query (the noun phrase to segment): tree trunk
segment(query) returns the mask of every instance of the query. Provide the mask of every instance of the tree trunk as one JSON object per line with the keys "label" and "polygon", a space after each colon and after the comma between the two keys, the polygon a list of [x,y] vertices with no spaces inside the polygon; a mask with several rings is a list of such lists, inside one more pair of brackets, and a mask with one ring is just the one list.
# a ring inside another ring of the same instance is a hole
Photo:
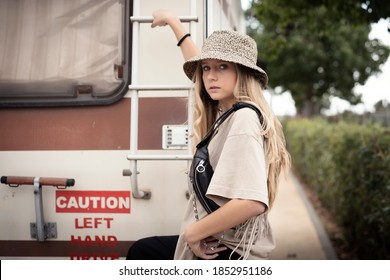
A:
{"label": "tree trunk", "polygon": [[313,93],[311,89],[308,89],[306,92],[305,99],[303,103],[303,106],[300,108],[299,115],[303,117],[308,117],[306,118],[312,117],[315,113],[314,103],[312,99],[313,97]]}

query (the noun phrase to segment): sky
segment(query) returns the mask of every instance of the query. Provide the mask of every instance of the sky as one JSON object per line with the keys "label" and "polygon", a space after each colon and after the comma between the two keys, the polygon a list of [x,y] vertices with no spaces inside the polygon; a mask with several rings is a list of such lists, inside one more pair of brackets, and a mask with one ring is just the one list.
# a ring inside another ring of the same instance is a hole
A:
{"label": "sky", "polygon": [[[351,106],[348,102],[335,97],[331,99],[331,105],[329,109],[324,112],[327,115],[334,115],[342,112],[346,110],[350,110],[359,114],[369,111],[370,112],[374,112],[374,104],[381,100],[387,100],[390,104],[390,57],[385,64],[381,66],[382,73],[370,77],[364,85],[355,87],[355,92],[362,94],[362,104]],[[292,116],[296,114],[294,103],[290,93],[286,92],[280,95],[272,95],[267,91],[266,93],[267,99],[276,115],[282,116],[284,115],[288,115]],[[381,20],[377,23],[372,25],[372,29],[369,38],[372,39],[376,38],[380,40],[386,45],[390,46],[390,34],[387,30],[388,26],[388,22],[384,20]],[[241,0],[243,9],[247,8],[249,4],[250,0]]]}

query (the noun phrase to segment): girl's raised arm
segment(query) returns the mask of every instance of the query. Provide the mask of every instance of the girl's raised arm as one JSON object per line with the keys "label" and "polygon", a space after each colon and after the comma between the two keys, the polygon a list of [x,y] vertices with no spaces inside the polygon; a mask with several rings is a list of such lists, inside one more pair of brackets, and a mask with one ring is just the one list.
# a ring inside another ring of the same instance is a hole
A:
{"label": "girl's raised arm", "polygon": [[164,26],[169,25],[174,33],[178,42],[181,42],[180,46],[183,56],[186,61],[191,58],[199,54],[199,51],[193,40],[192,41],[191,36],[185,35],[189,33],[185,29],[178,16],[171,11],[165,10],[160,9],[153,12],[154,19],[151,26],[153,28],[157,26]]}

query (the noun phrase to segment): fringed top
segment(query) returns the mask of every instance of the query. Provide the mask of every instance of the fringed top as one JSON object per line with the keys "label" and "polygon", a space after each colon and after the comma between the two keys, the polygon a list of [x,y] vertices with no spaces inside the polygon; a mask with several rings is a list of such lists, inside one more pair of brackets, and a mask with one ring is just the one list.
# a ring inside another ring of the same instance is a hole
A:
{"label": "fringed top", "polygon": [[246,221],[238,226],[235,231],[234,237],[236,240],[240,240],[237,245],[232,251],[231,256],[241,245],[242,247],[243,253],[240,259],[246,260],[249,256],[252,248],[256,241],[263,238],[268,235],[270,228],[267,216],[269,215],[265,212],[264,214],[251,218]]}

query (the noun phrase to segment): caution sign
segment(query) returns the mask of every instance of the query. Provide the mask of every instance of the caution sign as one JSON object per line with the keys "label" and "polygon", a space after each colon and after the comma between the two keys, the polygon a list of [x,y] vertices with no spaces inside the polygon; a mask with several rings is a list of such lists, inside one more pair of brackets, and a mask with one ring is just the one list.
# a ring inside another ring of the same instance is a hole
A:
{"label": "caution sign", "polygon": [[[112,260],[120,258],[120,254],[116,251],[118,243],[117,236],[110,234],[112,226],[115,223],[114,214],[130,214],[131,210],[130,203],[130,191],[80,191],[56,190],[56,213],[75,213],[74,226],[75,234],[70,234],[70,242],[72,250],[69,256],[71,260]],[[93,213],[100,213],[102,217],[88,216]]]}
{"label": "caution sign", "polygon": [[130,213],[130,191],[78,191],[56,190],[56,212],[59,213]]}

